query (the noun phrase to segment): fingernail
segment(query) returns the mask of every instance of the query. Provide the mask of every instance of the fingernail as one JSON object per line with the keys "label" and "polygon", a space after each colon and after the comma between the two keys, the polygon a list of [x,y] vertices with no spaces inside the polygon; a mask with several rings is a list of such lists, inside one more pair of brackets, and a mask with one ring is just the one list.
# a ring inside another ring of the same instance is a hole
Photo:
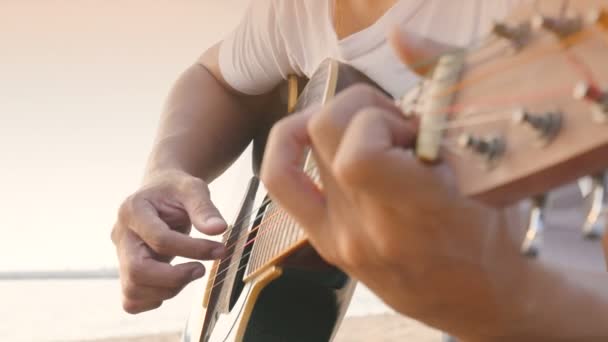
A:
{"label": "fingernail", "polygon": [[203,277],[205,273],[205,271],[204,267],[197,267],[192,273],[192,279],[195,280]]}
{"label": "fingernail", "polygon": [[210,217],[212,218],[208,218],[205,222],[205,225],[209,227],[214,226],[221,226],[226,225],[226,222],[222,219],[218,217]]}
{"label": "fingernail", "polygon": [[213,250],[212,249],[211,256],[215,259],[219,259],[223,257],[225,253],[225,247],[223,246],[219,247],[218,247]]}

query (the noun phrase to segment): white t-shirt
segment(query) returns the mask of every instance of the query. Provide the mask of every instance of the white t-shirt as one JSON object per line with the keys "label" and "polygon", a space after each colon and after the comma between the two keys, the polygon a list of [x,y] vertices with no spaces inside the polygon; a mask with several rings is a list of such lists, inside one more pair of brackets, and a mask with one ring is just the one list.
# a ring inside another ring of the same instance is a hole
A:
{"label": "white t-shirt", "polygon": [[488,32],[493,21],[503,19],[519,0],[400,0],[373,25],[341,40],[336,37],[333,21],[333,0],[253,0],[241,23],[221,44],[219,58],[220,69],[226,81],[235,89],[245,94],[254,95],[265,93],[273,88],[290,74],[310,76],[324,59],[331,58],[345,62],[360,70],[395,97],[400,97],[419,80],[396,57],[386,39],[387,33],[394,27],[398,25],[413,33],[452,45],[466,46]]}

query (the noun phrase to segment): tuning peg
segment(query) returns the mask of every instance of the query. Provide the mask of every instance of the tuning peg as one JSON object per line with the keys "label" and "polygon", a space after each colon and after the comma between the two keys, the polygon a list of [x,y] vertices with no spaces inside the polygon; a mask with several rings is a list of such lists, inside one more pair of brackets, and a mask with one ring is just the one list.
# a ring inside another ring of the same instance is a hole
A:
{"label": "tuning peg", "polygon": [[529,216],[528,227],[524,240],[521,246],[521,251],[522,255],[533,258],[538,257],[542,243],[543,232],[545,227],[545,219],[546,201],[547,195],[543,194],[535,197],[532,200],[532,208]]}
{"label": "tuning peg", "polygon": [[606,215],[606,174],[602,172],[591,177],[592,181],[591,190],[587,199],[589,211],[582,229],[584,237],[587,239],[594,240],[600,238],[603,234],[607,224]]}
{"label": "tuning peg", "polygon": [[504,140],[498,137],[490,137],[484,138],[476,137],[470,134],[464,134],[458,138],[458,143],[461,147],[466,149],[483,158],[487,162],[488,166],[491,166],[504,154],[506,147]]}
{"label": "tuning peg", "polygon": [[577,183],[578,183],[578,187],[583,198],[587,198],[592,192],[593,186],[593,178],[588,176],[586,177],[580,178]]}
{"label": "tuning peg", "polygon": [[537,15],[533,17],[531,22],[532,28],[536,30],[544,29],[553,33],[561,37],[567,36],[577,32],[582,29],[582,22],[581,18],[552,18],[541,15]]}
{"label": "tuning peg", "polygon": [[598,24],[606,29],[608,29],[608,14],[605,10],[601,9],[595,9],[591,11],[590,11],[587,17],[587,22],[590,24]]}
{"label": "tuning peg", "polygon": [[550,141],[560,132],[562,121],[562,113],[556,111],[536,114],[528,112],[524,109],[519,109],[513,113],[513,119],[515,123],[525,125],[537,132],[540,139],[545,143]]}
{"label": "tuning peg", "polygon": [[575,86],[573,94],[574,97],[579,100],[585,100],[593,105],[592,112],[594,119],[599,122],[606,122],[608,119],[608,92],[604,91],[595,85],[590,84],[586,82],[580,82]]}
{"label": "tuning peg", "polygon": [[505,23],[495,22],[492,28],[492,33],[498,37],[505,39],[511,42],[515,48],[520,48],[523,44],[525,39],[528,37],[530,28],[528,24],[510,25]]}

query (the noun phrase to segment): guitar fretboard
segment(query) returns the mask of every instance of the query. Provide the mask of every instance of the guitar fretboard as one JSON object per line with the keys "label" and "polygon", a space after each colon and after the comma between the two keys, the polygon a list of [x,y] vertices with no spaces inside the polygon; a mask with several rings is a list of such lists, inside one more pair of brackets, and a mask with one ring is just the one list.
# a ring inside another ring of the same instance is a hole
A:
{"label": "guitar fretboard", "polygon": [[[261,223],[258,229],[256,239],[251,254],[247,271],[246,277],[253,275],[263,269],[288,255],[290,251],[298,246],[306,239],[306,235],[301,229],[298,224],[288,213],[275,203],[271,202],[267,207]],[[304,169],[311,179],[320,185],[318,170],[312,156],[308,152],[308,158],[304,165]]]}

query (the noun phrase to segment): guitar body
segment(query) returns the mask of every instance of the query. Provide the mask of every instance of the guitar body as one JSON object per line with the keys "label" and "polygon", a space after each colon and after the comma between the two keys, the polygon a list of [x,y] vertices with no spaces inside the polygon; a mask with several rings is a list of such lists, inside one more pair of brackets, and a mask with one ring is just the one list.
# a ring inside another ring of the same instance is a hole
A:
{"label": "guitar body", "polygon": [[[350,302],[356,284],[338,269],[324,262],[308,243],[296,224],[283,213],[284,220],[272,220],[280,208],[274,207],[260,186],[258,179],[254,177],[250,182],[240,212],[224,241],[228,249],[228,258],[215,263],[210,273],[201,315],[192,315],[183,341],[219,342],[228,341],[263,342],[284,341],[296,342],[330,341],[335,334]],[[330,60],[323,63],[304,88],[294,109],[301,110],[312,105],[323,103],[342,90],[355,83],[374,84],[367,77],[349,66]],[[254,171],[259,170],[266,137],[261,135],[254,144]],[[264,220],[270,224],[263,225]]]}

